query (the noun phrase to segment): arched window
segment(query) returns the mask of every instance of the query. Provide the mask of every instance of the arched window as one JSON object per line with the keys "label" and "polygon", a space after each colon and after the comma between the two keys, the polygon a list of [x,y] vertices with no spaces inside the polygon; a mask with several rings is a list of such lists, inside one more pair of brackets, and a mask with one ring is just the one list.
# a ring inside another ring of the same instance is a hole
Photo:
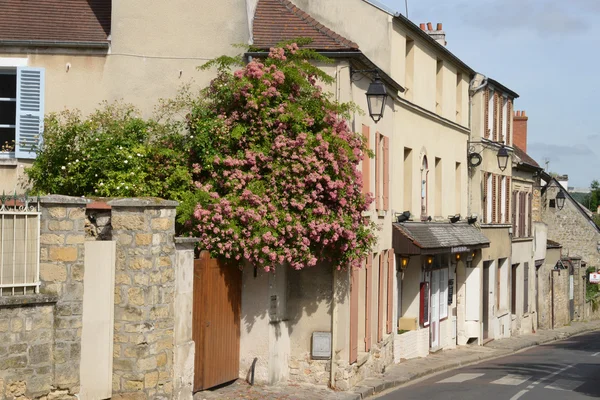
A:
{"label": "arched window", "polygon": [[428,205],[428,171],[429,173],[427,157],[423,156],[422,166],[421,171],[421,215],[422,219],[427,219],[427,215],[428,213],[427,209]]}

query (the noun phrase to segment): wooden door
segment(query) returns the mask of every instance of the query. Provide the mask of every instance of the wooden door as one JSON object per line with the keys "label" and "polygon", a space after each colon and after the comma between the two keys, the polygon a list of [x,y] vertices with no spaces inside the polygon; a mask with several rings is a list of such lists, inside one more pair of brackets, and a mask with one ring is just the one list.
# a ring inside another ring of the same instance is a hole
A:
{"label": "wooden door", "polygon": [[489,308],[490,286],[490,262],[486,260],[483,264],[484,273],[483,276],[483,336],[484,341],[489,338]]}
{"label": "wooden door", "polygon": [[195,341],[195,364],[194,391],[204,390],[237,379],[239,375],[241,306],[241,272],[237,265],[210,258],[209,252],[203,251],[194,264],[193,340]]}

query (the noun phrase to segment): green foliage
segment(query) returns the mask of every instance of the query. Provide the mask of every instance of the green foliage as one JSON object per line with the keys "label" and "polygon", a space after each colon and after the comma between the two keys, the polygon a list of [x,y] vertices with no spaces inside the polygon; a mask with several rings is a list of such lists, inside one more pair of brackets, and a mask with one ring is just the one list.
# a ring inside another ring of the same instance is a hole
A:
{"label": "green foliage", "polygon": [[81,196],[116,197],[149,196],[180,200],[190,191],[191,175],[185,154],[189,142],[172,126],[141,118],[136,110],[130,105],[104,103],[101,107],[87,118],[83,118],[78,111],[68,111],[48,115],[45,120],[44,140],[39,149],[37,157],[32,166],[26,172],[35,192]]}
{"label": "green foliage", "polygon": [[589,300],[595,299],[598,295],[600,291],[599,289],[599,285],[597,284],[593,284],[589,282],[589,274],[592,273],[596,272],[596,268],[592,266],[592,267],[587,268],[586,273],[586,299]]}

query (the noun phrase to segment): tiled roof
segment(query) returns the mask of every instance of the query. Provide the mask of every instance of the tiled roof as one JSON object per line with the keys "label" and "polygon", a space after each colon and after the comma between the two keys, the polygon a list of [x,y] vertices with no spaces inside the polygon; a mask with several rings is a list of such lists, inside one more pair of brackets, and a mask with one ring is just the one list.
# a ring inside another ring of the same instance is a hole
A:
{"label": "tiled roof", "polygon": [[521,160],[521,162],[537,168],[541,168],[537,162],[532,158],[524,151],[517,146],[514,146],[514,152],[517,157]]}
{"label": "tiled roof", "polygon": [[106,42],[110,34],[111,16],[111,0],[3,0],[0,9],[0,40],[95,42]]}
{"label": "tiled roof", "polygon": [[340,51],[358,50],[358,45],[334,32],[320,23],[303,11],[287,0],[259,0],[256,9],[253,25],[253,32],[254,46],[263,49],[270,48],[283,41],[299,38],[309,38],[313,41],[305,47],[317,50]]}
{"label": "tiled roof", "polygon": [[481,247],[489,247],[490,241],[475,226],[464,223],[432,223],[407,222],[403,223],[394,223],[394,235],[400,234],[410,241],[417,247],[423,250],[442,249],[447,249],[449,253],[451,248],[455,248],[466,247],[470,248]]}

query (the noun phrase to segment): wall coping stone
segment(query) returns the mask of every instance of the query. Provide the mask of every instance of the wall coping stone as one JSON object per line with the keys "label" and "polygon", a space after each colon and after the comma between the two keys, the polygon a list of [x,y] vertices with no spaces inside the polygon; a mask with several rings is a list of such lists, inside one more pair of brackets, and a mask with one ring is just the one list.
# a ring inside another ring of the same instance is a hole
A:
{"label": "wall coping stone", "polygon": [[174,239],[177,244],[196,243],[200,242],[201,239],[200,238],[192,237],[175,237]]}
{"label": "wall coping stone", "polygon": [[40,198],[40,204],[63,204],[84,205],[89,203],[93,200],[86,198],[82,197],[78,197],[59,195],[48,195]]}
{"label": "wall coping stone", "polygon": [[108,202],[107,204],[112,207],[151,207],[170,208],[174,208],[178,206],[179,202],[170,200],[166,200],[158,198],[122,198],[120,199],[115,199]]}
{"label": "wall coping stone", "polygon": [[37,295],[13,296],[4,296],[0,297],[0,307],[5,306],[24,306],[44,304],[50,304],[57,303],[58,299],[58,296],[53,295],[35,294]]}

